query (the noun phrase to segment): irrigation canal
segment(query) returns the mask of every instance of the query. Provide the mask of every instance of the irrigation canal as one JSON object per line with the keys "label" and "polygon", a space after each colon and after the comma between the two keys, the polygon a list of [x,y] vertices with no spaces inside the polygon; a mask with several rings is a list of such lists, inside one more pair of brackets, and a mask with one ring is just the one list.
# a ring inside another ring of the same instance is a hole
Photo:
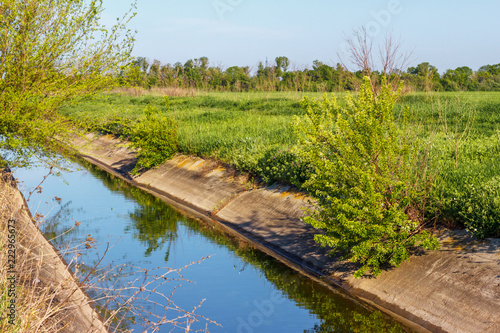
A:
{"label": "irrigation canal", "polygon": [[[164,316],[165,306],[174,307],[166,299],[177,285],[181,285],[170,298],[179,308],[190,311],[204,301],[194,313],[202,316],[190,326],[194,330],[207,329],[212,332],[410,332],[390,317],[307,278],[260,251],[253,249],[237,239],[228,238],[199,221],[189,218],[148,193],[141,191],[85,162],[68,164],[69,172],[62,172],[60,176],[51,175],[43,182],[41,190],[29,195],[49,171],[45,168],[17,169],[14,176],[21,181],[19,187],[27,199],[33,215],[38,214],[45,216],[41,229],[63,253],[67,262],[75,269],[75,261],[79,264],[80,276],[85,277],[90,268],[101,260],[98,271],[89,278],[95,285],[111,287],[123,296],[114,298],[118,303],[133,292],[132,288],[138,288],[145,283],[143,276],[147,269],[151,283],[147,287],[156,291],[153,295],[143,291],[133,305],[135,309],[142,308],[149,321],[157,321]],[[142,333],[144,323],[137,314],[129,313],[122,323],[123,327]],[[173,271],[165,276],[174,280],[169,282],[153,277],[168,272],[166,267],[179,268],[200,261],[181,270],[182,280]],[[89,294],[97,300],[97,304],[103,304],[98,291],[89,289]],[[170,309],[165,315],[167,319],[177,317],[180,313]],[[173,325],[161,325],[159,332],[171,332]],[[109,303],[108,308],[116,307],[117,303]],[[205,318],[217,322],[220,326],[210,323]],[[109,249],[103,257],[109,243]]]}

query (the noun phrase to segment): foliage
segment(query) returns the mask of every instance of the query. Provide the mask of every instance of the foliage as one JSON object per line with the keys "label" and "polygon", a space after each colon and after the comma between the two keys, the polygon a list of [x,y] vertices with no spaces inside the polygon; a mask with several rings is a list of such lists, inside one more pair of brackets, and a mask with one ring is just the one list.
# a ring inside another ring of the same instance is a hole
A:
{"label": "foliage", "polygon": [[314,172],[304,186],[317,200],[319,208],[304,220],[324,232],[315,236],[316,241],[325,246],[331,247],[333,252],[341,252],[352,261],[361,263],[362,267],[354,275],[360,277],[370,269],[375,276],[380,273],[382,264],[397,266],[409,257],[411,249],[419,246],[425,249],[436,249],[438,241],[426,231],[422,231],[425,200],[430,188],[430,181],[426,163],[426,154],[411,136],[404,122],[400,129],[394,121],[393,108],[400,91],[394,93],[391,86],[384,82],[378,96],[373,94],[370,80],[366,77],[357,98],[347,96],[345,107],[340,107],[333,96],[329,100],[325,95],[322,101],[303,99],[303,106],[307,112],[305,120],[297,119],[295,127],[300,136],[304,155],[312,164]]}
{"label": "foliage", "polygon": [[26,160],[34,154],[38,155],[51,154],[55,149],[67,146],[72,124],[57,112],[58,107],[70,98],[88,95],[112,86],[122,65],[128,61],[134,39],[125,26],[133,14],[127,13],[113,27],[104,27],[99,22],[103,8],[100,0],[84,1],[60,0],[61,1],[33,0],[20,1],[8,0],[0,3],[0,131],[1,138],[0,147],[11,154],[3,154],[3,159],[8,159],[12,166]]}
{"label": "foliage", "polygon": [[203,57],[188,60],[183,64],[179,62],[172,64],[163,64],[158,60],[148,61],[143,57],[138,57],[135,61],[120,72],[120,82],[124,85],[129,85],[149,89],[153,87],[193,88],[210,91],[324,91],[325,87],[336,91],[343,90],[354,90],[359,83],[354,74],[345,69],[342,65],[337,64],[335,68],[321,63],[321,68],[316,67],[316,61],[313,69],[306,68],[302,69],[290,70],[290,60],[285,56],[275,58],[275,63],[264,65],[261,61],[255,74],[253,74],[248,66],[231,66],[224,70],[221,66],[209,66],[209,58]]}
{"label": "foliage", "polygon": [[[170,115],[169,117],[163,116],[157,108],[147,105],[144,111],[146,117],[141,120],[130,128],[128,135],[134,147],[139,148],[138,160],[136,165],[131,174],[137,174],[140,169],[148,169],[152,167],[160,165],[173,156],[178,150],[178,136],[177,125],[174,119]],[[165,96],[165,102],[168,109],[169,106],[169,99]]]}
{"label": "foliage", "polygon": [[[466,142],[458,151],[458,157],[452,164],[448,158],[448,163],[444,165],[441,175],[441,181],[437,183],[434,195],[439,203],[442,217],[449,223],[461,225],[479,238],[492,237],[500,237],[500,225],[498,217],[500,213],[500,179],[498,171],[500,170],[500,131],[490,136],[484,137],[479,140]],[[455,155],[455,150],[442,144],[439,149],[445,152],[449,155]]]}
{"label": "foliage", "polygon": [[[332,66],[315,59],[310,67],[289,69],[291,61],[286,56],[276,57],[273,63],[259,63],[256,71],[252,72],[248,66],[229,66],[226,70],[221,66],[211,66],[207,56],[188,60],[183,64],[179,62],[172,64],[163,64],[158,60],[149,61],[143,57],[139,57],[133,62],[122,70],[119,77],[121,84],[148,89],[169,87],[174,88],[189,88],[207,91],[230,91],[234,92],[251,91],[291,91],[312,92],[341,91],[356,91],[362,83],[363,71],[349,71],[340,62]],[[482,66],[476,72],[465,66],[447,70],[443,75],[439,75],[439,69],[427,62],[423,62],[415,66],[409,67],[404,72],[402,67],[389,72],[390,79],[402,78],[405,82],[405,86],[411,91],[500,91],[500,64]],[[384,70],[371,72],[372,83],[379,83],[384,75]],[[397,65],[391,61],[397,61],[395,54],[386,54],[388,63],[384,67]],[[386,47],[391,47],[390,43],[382,48],[386,52]]]}
{"label": "foliage", "polygon": [[456,219],[462,221],[467,230],[480,238],[491,237],[500,237],[500,226],[497,219],[500,215],[500,177],[497,176],[485,182],[473,183],[469,177],[465,179],[467,183],[464,184],[460,192],[456,193],[454,198],[448,202],[449,216],[457,215]]}
{"label": "foliage", "polygon": [[289,149],[272,148],[267,150],[263,157],[259,160],[259,174],[266,183],[273,183],[277,181],[283,183],[288,183],[300,187],[309,177],[312,171],[310,165],[297,154]]}

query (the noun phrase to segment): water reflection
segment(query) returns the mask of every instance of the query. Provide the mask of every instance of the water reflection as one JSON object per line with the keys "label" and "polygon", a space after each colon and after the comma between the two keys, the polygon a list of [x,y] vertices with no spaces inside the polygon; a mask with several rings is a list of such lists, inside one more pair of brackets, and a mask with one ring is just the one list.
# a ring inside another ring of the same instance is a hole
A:
{"label": "water reflection", "polygon": [[[137,189],[131,187],[130,191],[132,195],[137,201],[139,205],[130,216],[133,224],[127,227],[126,232],[134,228],[133,237],[138,240],[147,247],[144,256],[149,257],[153,251],[164,251],[165,255],[164,258],[165,262],[168,262],[172,244],[177,237],[177,228],[178,222],[185,219],[181,214],[171,207],[157,202],[160,199],[150,196],[144,196],[133,192],[141,192]],[[166,249],[163,248],[166,243]]]}
{"label": "water reflection", "polygon": [[[186,217],[154,196],[131,186],[85,162],[81,162],[87,171],[69,178],[70,185],[79,188],[78,192],[63,187],[55,188],[55,194],[63,198],[45,225],[46,234],[51,237],[66,232],[59,240],[64,244],[71,241],[82,242],[89,233],[100,243],[106,243],[111,234],[121,238],[103,263],[103,269],[96,272],[94,278],[110,285],[120,285],[132,280],[137,268],[150,269],[160,266],[179,267],[213,253],[217,254],[201,264],[190,267],[186,272],[195,284],[184,284],[175,297],[181,307],[187,309],[197,305],[202,298],[207,299],[199,311],[205,316],[220,323],[223,327],[209,326],[210,332],[403,332],[408,330],[383,314],[338,293],[297,273],[280,262],[237,239],[224,234],[211,226]],[[129,314],[120,327],[142,332],[140,318]],[[81,256],[86,260],[78,269],[86,273],[91,271],[97,257],[90,252]],[[171,283],[157,286],[159,291],[167,295],[176,284]],[[117,264],[126,265],[110,274],[102,274]],[[80,228],[71,229],[75,223],[74,218],[83,223]],[[205,329],[205,322],[191,326],[196,329]],[[173,327],[165,326],[161,331],[170,332]],[[97,297],[97,293],[90,291],[91,295]],[[156,311],[151,306],[148,311]]]}
{"label": "water reflection", "polygon": [[153,250],[162,250],[163,244],[168,243],[164,260],[168,261],[169,253],[172,244],[177,237],[177,224],[181,223],[193,231],[200,234],[218,244],[226,247],[239,257],[245,260],[242,270],[249,264],[261,271],[263,275],[269,281],[289,299],[293,300],[297,305],[309,311],[321,319],[321,323],[302,331],[308,333],[329,332],[410,332],[385,315],[353,300],[334,292],[328,288],[307,278],[271,257],[234,238],[198,221],[187,218],[159,199],[145,192],[118,180],[106,173],[91,165],[86,165],[92,174],[103,181],[110,190],[119,190],[128,197],[132,197],[140,204],[130,216],[134,222],[127,230],[134,229],[133,236],[147,246],[145,256],[149,256]]}

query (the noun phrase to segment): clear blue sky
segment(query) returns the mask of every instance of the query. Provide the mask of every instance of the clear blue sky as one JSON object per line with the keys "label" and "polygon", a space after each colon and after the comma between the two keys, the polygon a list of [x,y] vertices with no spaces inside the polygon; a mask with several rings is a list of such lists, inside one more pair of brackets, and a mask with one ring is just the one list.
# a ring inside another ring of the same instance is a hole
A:
{"label": "clear blue sky", "polygon": [[[344,39],[344,33],[349,35],[355,28],[366,26],[380,43],[388,32],[401,39],[405,50],[413,51],[411,66],[426,61],[437,67],[440,72],[462,66],[468,66],[476,70],[482,65],[500,63],[500,0],[486,0],[475,2],[467,0],[370,0],[312,0],[308,1],[284,0],[138,0],[137,15],[129,25],[138,32],[133,55],[173,63],[207,55],[211,65],[221,65],[225,68],[232,66],[256,66],[259,61],[264,61],[268,56],[270,63],[278,56],[287,56],[296,67],[311,66],[313,60],[317,59],[331,65],[337,63]],[[105,20],[115,19],[127,9],[127,0],[104,0]]]}

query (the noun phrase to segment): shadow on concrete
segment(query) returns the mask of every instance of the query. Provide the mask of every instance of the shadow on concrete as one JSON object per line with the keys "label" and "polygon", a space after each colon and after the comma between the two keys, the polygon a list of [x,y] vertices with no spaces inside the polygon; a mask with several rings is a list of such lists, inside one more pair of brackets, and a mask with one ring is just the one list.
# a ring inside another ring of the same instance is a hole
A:
{"label": "shadow on concrete", "polygon": [[129,173],[133,170],[137,163],[138,159],[136,158],[131,158],[127,159],[121,160],[110,165],[116,171],[125,176],[129,177]]}

